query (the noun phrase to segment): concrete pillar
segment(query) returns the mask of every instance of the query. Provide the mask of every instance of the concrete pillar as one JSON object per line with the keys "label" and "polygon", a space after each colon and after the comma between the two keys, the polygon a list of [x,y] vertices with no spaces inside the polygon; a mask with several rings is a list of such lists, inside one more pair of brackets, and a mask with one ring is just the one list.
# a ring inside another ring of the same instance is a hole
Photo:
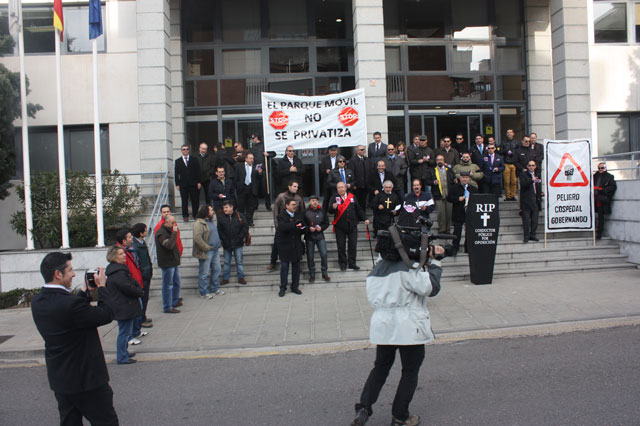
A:
{"label": "concrete pillar", "polygon": [[380,130],[384,142],[388,142],[386,79],[384,38],[383,13],[382,0],[353,0],[353,20],[355,75],[356,88],[364,88],[366,97],[368,143],[373,140],[372,133]]}
{"label": "concrete pillar", "polygon": [[170,9],[168,0],[136,0],[137,28],[137,57],[139,130],[140,172],[147,172],[170,171],[173,175],[172,158],[172,125],[171,98],[170,47]]}
{"label": "concrete pillar", "polygon": [[588,137],[592,137],[591,122],[589,56],[587,0],[550,0],[552,43],[554,106],[556,138],[561,139],[568,139]]}
{"label": "concrete pillar", "polygon": [[185,141],[184,98],[183,71],[182,43],[181,38],[181,0],[171,0],[170,9],[170,48],[169,52],[170,56],[171,71],[171,103],[172,125],[172,136],[174,155],[176,159],[180,154],[180,147]]}
{"label": "concrete pillar", "polygon": [[554,118],[553,77],[551,39],[551,28],[549,8],[549,0],[525,0],[525,20],[527,68],[529,112],[529,127],[528,132],[535,131],[540,139],[555,137]]}

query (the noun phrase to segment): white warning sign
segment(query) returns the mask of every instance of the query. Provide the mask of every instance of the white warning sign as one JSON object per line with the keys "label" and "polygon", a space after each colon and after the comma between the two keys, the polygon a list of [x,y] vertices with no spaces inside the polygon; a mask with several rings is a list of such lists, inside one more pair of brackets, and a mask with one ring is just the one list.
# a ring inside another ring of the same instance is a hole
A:
{"label": "white warning sign", "polygon": [[545,140],[545,171],[546,177],[545,232],[582,231],[589,231],[594,229],[593,211],[593,198],[591,162],[591,146],[589,138],[579,140],[563,141]]}

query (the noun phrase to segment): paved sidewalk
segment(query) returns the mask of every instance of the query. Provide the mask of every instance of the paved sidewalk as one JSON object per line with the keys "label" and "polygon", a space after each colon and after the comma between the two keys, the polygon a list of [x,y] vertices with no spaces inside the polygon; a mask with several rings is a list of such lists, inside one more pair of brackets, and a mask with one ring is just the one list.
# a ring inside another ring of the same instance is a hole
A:
{"label": "paved sidewalk", "polygon": [[[160,297],[151,297],[148,314],[153,320],[154,328],[146,329],[150,334],[142,339],[143,343],[133,348],[140,354],[205,351],[221,349],[260,348],[306,344],[367,340],[371,310],[367,301],[364,287],[337,287],[333,285],[316,284],[311,287],[302,285],[303,296],[288,293],[281,299],[275,291],[236,292],[205,301],[192,294],[185,295],[181,314],[162,314]],[[478,286],[459,282],[443,283],[442,291],[437,297],[429,299],[433,330],[443,338],[447,333],[469,332],[514,327],[640,316],[640,269],[619,271],[559,274],[496,280],[492,285]],[[0,310],[0,336],[13,336],[0,344],[0,359],[39,359],[43,357],[43,342],[33,324],[30,309]],[[108,360],[114,358],[117,327],[115,322],[99,329]]]}

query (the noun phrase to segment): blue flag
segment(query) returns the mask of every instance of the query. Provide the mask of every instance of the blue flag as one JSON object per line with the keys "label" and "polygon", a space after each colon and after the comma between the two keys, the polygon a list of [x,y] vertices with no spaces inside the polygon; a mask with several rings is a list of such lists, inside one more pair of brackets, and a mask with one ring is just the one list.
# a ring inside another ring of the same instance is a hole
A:
{"label": "blue flag", "polygon": [[101,4],[100,0],[89,0],[89,38],[94,39],[98,37],[103,34],[102,19],[101,8]]}

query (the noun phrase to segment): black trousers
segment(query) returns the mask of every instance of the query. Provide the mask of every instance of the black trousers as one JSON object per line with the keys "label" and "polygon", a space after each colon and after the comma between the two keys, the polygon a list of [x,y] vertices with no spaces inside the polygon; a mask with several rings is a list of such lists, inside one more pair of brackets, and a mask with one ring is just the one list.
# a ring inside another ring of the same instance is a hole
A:
{"label": "black trousers", "polygon": [[604,229],[605,215],[605,210],[604,206],[598,206],[596,202],[595,213],[596,211],[596,236],[597,238],[601,238],[603,234]]}
{"label": "black trousers", "polygon": [[[262,177],[260,180],[259,191],[259,196],[260,198],[264,197],[265,201],[265,207],[266,209],[270,209],[271,205],[271,196],[269,192],[267,190],[266,177]],[[270,186],[273,187],[273,180],[270,180]]]}
{"label": "black trousers", "polygon": [[531,209],[527,207],[523,206],[522,209],[523,233],[523,237],[526,241],[531,237],[535,237],[537,229],[539,212],[537,208]]}
{"label": "black trousers", "polygon": [[353,192],[356,199],[359,205],[361,206],[363,210],[366,210],[367,206],[367,191],[366,187],[362,188],[359,188],[354,190]]}
{"label": "black trousers", "polygon": [[200,198],[200,191],[204,192],[205,203],[210,206],[210,199],[209,190],[210,180],[208,180],[202,182],[201,188],[202,189],[198,191]]}
{"label": "black trousers", "polygon": [[392,406],[392,415],[399,420],[406,420],[409,416],[409,406],[417,386],[419,371],[425,356],[425,345],[408,345],[404,346],[390,345],[378,345],[376,349],[376,360],[363,389],[359,402],[355,406],[356,412],[363,408],[368,410],[369,415],[373,414],[372,407],[375,403],[393,365],[395,360],[396,350],[399,350],[402,364],[402,373]]}
{"label": "black trousers", "polygon": [[61,426],[83,426],[82,417],[87,418],[92,426],[119,426],[118,418],[113,405],[113,392],[108,383],[98,388],[90,391],[73,394],[64,394],[54,393],[57,400]]}
{"label": "black trousers", "polygon": [[276,265],[278,258],[278,246],[277,248],[278,242],[278,238],[279,234],[277,230],[276,230],[274,234],[274,238],[272,246],[272,248],[270,256],[270,264],[274,266]]}
{"label": "black trousers", "polygon": [[250,225],[254,224],[253,223],[253,218],[254,212],[257,208],[258,204],[258,198],[248,189],[247,189],[237,194],[238,198],[238,211],[245,215]]}
{"label": "black trousers", "polygon": [[188,204],[189,198],[191,199],[192,211],[192,215],[194,219],[198,211],[199,205],[199,191],[197,186],[187,187],[180,186],[180,193],[182,204],[182,214],[183,218],[187,217],[187,219],[189,215],[188,208]]}
{"label": "black trousers", "polygon": [[[358,234],[356,225],[350,225],[347,230],[343,230],[336,227],[335,231],[337,244],[339,265],[342,267],[345,266],[351,266],[356,265],[356,260],[357,242]],[[347,245],[347,237],[348,239],[348,248]]]}
{"label": "black trousers", "polygon": [[151,279],[146,279],[148,280],[143,280],[143,287],[144,285],[143,292],[142,302],[143,306],[143,320],[146,320],[146,313],[149,297],[150,289],[150,285]]}
{"label": "black trousers", "polygon": [[[464,223],[465,222],[453,222],[454,228],[454,234],[456,238],[453,243],[453,245],[457,252],[458,249],[459,251],[462,234],[462,230]],[[465,244],[466,246],[466,241]]]}
{"label": "black trousers", "polygon": [[297,290],[299,286],[299,280],[301,271],[300,266],[300,261],[294,262],[290,262],[282,260],[281,259],[280,279],[280,290],[287,290],[288,281],[288,277],[289,265],[291,265],[292,273],[291,290]]}

